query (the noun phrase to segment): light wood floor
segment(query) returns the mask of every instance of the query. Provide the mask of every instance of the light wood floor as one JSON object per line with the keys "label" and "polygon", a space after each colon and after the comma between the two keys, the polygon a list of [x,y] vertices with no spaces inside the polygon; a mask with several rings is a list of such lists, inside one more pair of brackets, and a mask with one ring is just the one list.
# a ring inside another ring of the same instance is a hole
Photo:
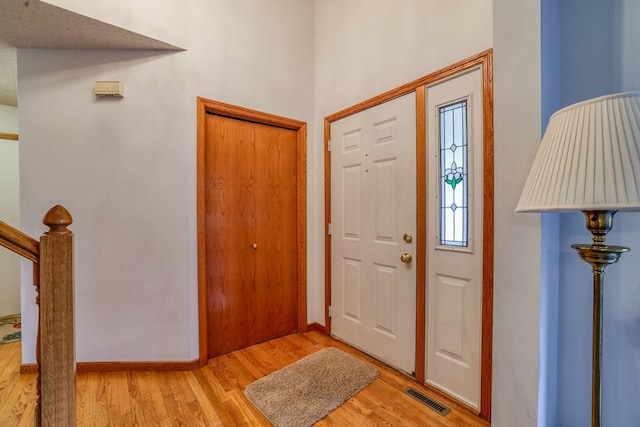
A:
{"label": "light wood floor", "polygon": [[[325,347],[336,347],[376,366],[380,374],[377,380],[319,422],[315,426],[485,426],[489,425],[441,396],[437,396],[406,377],[353,349],[314,330],[308,333],[287,336],[212,359],[204,368],[183,372],[134,372],[77,374],[76,410],[77,426],[270,426],[269,422],[243,395],[244,388],[251,382]],[[32,426],[35,395],[35,375],[19,375],[20,343],[0,345],[0,427]],[[418,389],[451,408],[452,412],[443,417],[402,393],[408,385]]]}

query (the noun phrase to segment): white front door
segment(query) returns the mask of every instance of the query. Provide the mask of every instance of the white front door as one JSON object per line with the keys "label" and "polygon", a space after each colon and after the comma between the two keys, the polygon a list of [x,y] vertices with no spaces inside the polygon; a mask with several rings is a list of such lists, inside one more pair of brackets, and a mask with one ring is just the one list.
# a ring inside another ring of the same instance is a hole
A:
{"label": "white front door", "polygon": [[332,335],[360,349],[391,366],[408,373],[415,372],[415,303],[416,285],[415,264],[400,258],[405,253],[415,258],[416,208],[416,114],[415,93],[411,93],[331,123],[331,283]]}
{"label": "white front door", "polygon": [[427,299],[426,382],[446,392],[474,408],[479,409],[482,323],[483,208],[483,122],[482,73],[480,67],[446,80],[426,87],[427,153],[427,209],[428,221],[427,244]]}

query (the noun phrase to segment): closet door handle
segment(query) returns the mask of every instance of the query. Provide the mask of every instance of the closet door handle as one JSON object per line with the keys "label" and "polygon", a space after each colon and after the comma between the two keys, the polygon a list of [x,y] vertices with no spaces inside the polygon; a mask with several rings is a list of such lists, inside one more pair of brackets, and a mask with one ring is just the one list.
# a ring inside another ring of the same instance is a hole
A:
{"label": "closet door handle", "polygon": [[253,249],[257,249],[258,246],[257,243],[253,243],[252,246]]}

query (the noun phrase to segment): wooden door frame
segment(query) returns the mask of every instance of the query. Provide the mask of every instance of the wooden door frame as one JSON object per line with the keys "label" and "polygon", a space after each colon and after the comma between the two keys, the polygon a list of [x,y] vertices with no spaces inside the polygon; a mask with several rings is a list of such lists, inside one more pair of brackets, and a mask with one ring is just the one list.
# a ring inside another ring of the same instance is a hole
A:
{"label": "wooden door frame", "polygon": [[19,138],[18,134],[8,133],[1,133],[0,131],[0,139],[12,140],[16,140],[16,142]]}
{"label": "wooden door frame", "polygon": [[416,92],[416,154],[417,170],[416,175],[417,193],[416,314],[416,381],[425,384],[426,296],[426,143],[425,86],[453,77],[457,74],[478,67],[482,70],[483,104],[483,237],[482,314],[481,375],[480,410],[479,415],[489,422],[491,418],[493,297],[494,231],[494,191],[493,72],[493,53],[490,49],[355,105],[324,118],[325,188],[325,333],[331,334],[331,320],[329,316],[329,307],[331,303],[331,237],[329,233],[329,225],[331,221],[331,162],[329,148],[331,123],[383,103],[412,92]]}
{"label": "wooden door frame", "polygon": [[206,365],[208,358],[208,319],[206,275],[207,271],[206,250],[205,174],[206,114],[210,113],[222,116],[266,125],[279,127],[296,131],[297,155],[296,163],[297,189],[297,278],[297,332],[307,332],[307,271],[306,248],[306,123],[299,121],[207,99],[198,97],[197,102],[197,237],[198,259],[198,306],[199,328],[199,356],[200,366]]}

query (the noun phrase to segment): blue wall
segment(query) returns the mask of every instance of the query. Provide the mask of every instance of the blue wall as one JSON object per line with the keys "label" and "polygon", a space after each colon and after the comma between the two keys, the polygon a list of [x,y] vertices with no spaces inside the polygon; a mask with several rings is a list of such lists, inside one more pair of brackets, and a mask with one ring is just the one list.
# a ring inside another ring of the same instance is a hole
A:
{"label": "blue wall", "polygon": [[[543,255],[543,276],[549,279],[541,284],[541,339],[540,426],[590,426],[591,408],[591,354],[592,280],[590,265],[580,260],[570,245],[574,243],[589,243],[592,237],[585,227],[582,213],[543,214]],[[542,0],[542,82],[543,127],[550,112],[579,101],[606,94],[640,89],[640,39],[637,28],[640,17],[640,7],[637,0]],[[607,238],[608,244],[630,246],[633,252],[623,255],[619,263],[608,267],[605,279],[604,299],[603,404],[603,426],[640,426],[640,406],[637,401],[640,384],[640,213],[619,213],[614,220],[614,228]],[[552,288],[554,276],[559,279],[557,292]],[[559,241],[559,252],[555,254],[552,245]],[[554,256],[560,269],[556,275]],[[552,325],[557,318],[557,329]]]}
{"label": "blue wall", "polygon": [[[541,245],[540,332],[538,426],[554,426],[557,410],[557,382],[558,334],[559,266],[559,214],[542,214],[541,225]],[[560,20],[558,0],[541,0],[541,99],[542,135],[546,128],[549,118],[560,107],[560,46],[558,42],[560,35]]]}

